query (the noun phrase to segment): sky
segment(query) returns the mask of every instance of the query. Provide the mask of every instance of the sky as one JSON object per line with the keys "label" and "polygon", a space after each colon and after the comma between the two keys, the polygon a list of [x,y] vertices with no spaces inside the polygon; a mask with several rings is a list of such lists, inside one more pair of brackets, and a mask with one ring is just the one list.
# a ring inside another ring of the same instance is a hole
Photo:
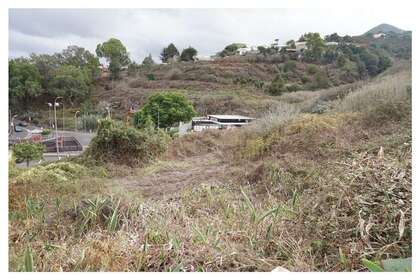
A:
{"label": "sky", "polygon": [[179,50],[192,46],[197,49],[199,55],[212,55],[221,50],[230,43],[239,42],[254,45],[270,44],[276,39],[283,43],[291,39],[298,39],[300,35],[306,32],[319,32],[322,36],[336,32],[340,35],[360,35],[380,23],[388,23],[405,30],[412,30],[413,19],[409,16],[410,12],[401,8],[384,10],[371,8],[362,10],[333,9],[322,9],[9,9],[9,58],[27,56],[31,53],[43,53],[52,54],[60,51],[71,45],[77,45],[85,48],[94,53],[97,45],[111,38],[117,38],[127,47],[131,59],[140,63],[149,52],[157,62],[162,48],[173,42]]}

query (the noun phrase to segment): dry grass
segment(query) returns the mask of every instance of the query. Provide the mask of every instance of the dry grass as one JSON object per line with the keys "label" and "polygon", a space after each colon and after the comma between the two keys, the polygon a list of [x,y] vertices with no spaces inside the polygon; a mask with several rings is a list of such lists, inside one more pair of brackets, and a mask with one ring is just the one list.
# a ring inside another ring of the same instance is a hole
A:
{"label": "dry grass", "polygon": [[[195,164],[199,164],[200,156],[209,154],[216,155],[223,160],[233,184],[211,185],[195,184],[179,193],[145,200],[138,199],[137,194],[109,186],[108,178],[100,178],[92,173],[69,177],[68,181],[49,181],[44,185],[41,180],[19,181],[20,172],[11,172],[9,190],[9,271],[33,270],[40,271],[269,271],[279,266],[295,271],[358,271],[367,269],[361,263],[362,258],[374,259],[403,258],[412,256],[411,209],[411,116],[410,112],[411,102],[406,93],[405,73],[380,79],[335,100],[331,111],[323,114],[299,114],[300,107],[284,103],[247,129],[227,131],[208,131],[179,138],[173,141],[163,160],[131,173],[148,174],[171,168],[182,171],[190,166],[173,164],[180,158],[185,164],[190,156],[195,158]],[[396,104],[402,104],[399,114],[390,118],[378,113],[394,108]],[[337,92],[324,93],[319,96],[337,96]],[[369,121],[373,116],[379,117],[375,123]]]}

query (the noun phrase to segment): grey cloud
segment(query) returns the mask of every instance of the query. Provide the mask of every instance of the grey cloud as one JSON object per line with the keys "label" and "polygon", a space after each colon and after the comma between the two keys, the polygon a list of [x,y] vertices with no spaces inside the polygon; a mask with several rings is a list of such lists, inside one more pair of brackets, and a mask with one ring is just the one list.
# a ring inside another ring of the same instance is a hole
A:
{"label": "grey cloud", "polygon": [[356,10],[296,9],[10,9],[9,14],[9,55],[13,57],[23,55],[27,55],[32,52],[41,53],[51,53],[59,51],[71,44],[82,46],[94,52],[97,44],[114,37],[118,38],[125,44],[134,60],[140,61],[150,52],[156,60],[162,48],[172,42],[180,49],[190,46],[195,47],[201,55],[211,55],[219,51],[226,45],[233,42],[241,42],[253,45],[268,44],[277,38],[282,42],[292,39],[296,39],[305,32],[319,32],[324,35],[335,32],[352,35],[359,34],[380,23],[387,22],[402,28],[410,28],[410,20],[403,11]]}

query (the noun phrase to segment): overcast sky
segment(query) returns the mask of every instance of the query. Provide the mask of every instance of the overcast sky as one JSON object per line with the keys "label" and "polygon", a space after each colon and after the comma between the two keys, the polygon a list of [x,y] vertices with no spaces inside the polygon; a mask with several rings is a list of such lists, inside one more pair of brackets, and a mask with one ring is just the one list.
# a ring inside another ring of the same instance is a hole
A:
{"label": "overcast sky", "polygon": [[27,56],[31,53],[52,53],[60,51],[70,45],[79,45],[94,52],[97,44],[114,37],[120,39],[130,52],[130,58],[140,63],[149,52],[157,60],[163,47],[173,42],[180,51],[191,45],[198,50],[199,55],[212,55],[224,48],[228,43],[241,42],[251,45],[271,44],[277,37],[281,43],[291,39],[296,39],[305,32],[318,32],[324,35],[336,32],[341,35],[358,35],[381,23],[389,23],[405,30],[411,30],[413,22],[407,10],[382,10],[378,9],[350,10],[346,8],[341,10],[313,9],[151,9],[9,9],[9,57]]}

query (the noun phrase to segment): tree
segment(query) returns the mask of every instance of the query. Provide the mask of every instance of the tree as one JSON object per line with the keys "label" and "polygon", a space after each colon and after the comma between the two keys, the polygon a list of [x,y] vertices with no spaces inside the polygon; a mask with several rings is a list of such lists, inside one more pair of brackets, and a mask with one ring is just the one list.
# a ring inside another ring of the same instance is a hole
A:
{"label": "tree", "polygon": [[296,48],[295,41],[294,40],[290,40],[286,42],[286,45],[290,48],[295,49]]}
{"label": "tree", "polygon": [[281,95],[285,90],[285,85],[284,81],[281,77],[280,75],[277,75],[273,81],[271,83],[268,88],[268,91],[270,95],[277,96]]}
{"label": "tree", "polygon": [[175,56],[179,56],[179,52],[178,50],[173,43],[170,43],[167,47],[162,50],[160,57],[162,61],[162,62],[166,63],[170,61],[169,60],[174,58]]}
{"label": "tree", "polygon": [[111,73],[111,79],[118,79],[122,67],[128,65],[130,61],[128,53],[126,47],[122,44],[120,40],[112,38],[102,44],[98,44],[96,49],[96,53],[98,57],[102,57],[106,58],[106,59],[109,64],[109,69]]}
{"label": "tree", "polygon": [[183,50],[180,57],[181,61],[193,61],[195,56],[197,55],[197,50],[191,46]]}
{"label": "tree", "polygon": [[13,153],[16,158],[16,162],[19,163],[26,161],[27,165],[27,167],[29,167],[29,163],[32,159],[33,160],[41,159],[43,155],[43,145],[38,143],[18,143],[13,146]]}
{"label": "tree", "polygon": [[145,57],[142,63],[142,65],[146,67],[147,68],[149,68],[156,63],[154,61],[151,54],[149,54],[149,55]]}
{"label": "tree", "polygon": [[218,54],[222,57],[234,55],[236,54],[238,49],[242,48],[246,48],[247,47],[246,44],[240,43],[233,43],[231,44],[226,46],[223,51]]}
{"label": "tree", "polygon": [[28,61],[27,59],[14,59],[9,61],[9,97],[10,103],[16,107],[20,107],[21,101],[23,106],[26,110],[31,99],[40,95],[41,93],[41,82],[42,78],[36,66]]}
{"label": "tree", "polygon": [[73,45],[69,46],[58,55],[62,57],[62,60],[64,64],[72,65],[81,69],[86,69],[92,79],[99,77],[100,72],[99,67],[100,65],[98,57],[97,57],[84,48]]}
{"label": "tree", "polygon": [[163,92],[152,95],[142,109],[135,114],[134,121],[135,126],[139,128],[143,128],[147,126],[149,117],[152,120],[156,127],[165,128],[170,127],[180,121],[186,122],[191,120],[196,113],[192,105],[183,94],[173,92]]}
{"label": "tree", "polygon": [[305,58],[310,61],[319,61],[325,48],[325,44],[319,33],[306,33],[304,36],[306,43],[307,49],[305,52]]}
{"label": "tree", "polygon": [[53,72],[63,63],[60,56],[56,54],[52,55],[44,54],[31,54],[30,56],[30,60],[37,68],[42,78],[41,82],[42,88],[43,88],[48,91],[48,85],[53,76]]}
{"label": "tree", "polygon": [[87,73],[81,69],[71,65],[63,65],[55,71],[54,76],[49,85],[50,90],[54,96],[60,96],[69,100],[71,103],[77,100],[84,100],[89,93],[89,78]]}
{"label": "tree", "polygon": [[326,35],[325,37],[325,41],[328,42],[341,42],[342,40],[342,38],[336,33],[332,33],[334,34]]}

